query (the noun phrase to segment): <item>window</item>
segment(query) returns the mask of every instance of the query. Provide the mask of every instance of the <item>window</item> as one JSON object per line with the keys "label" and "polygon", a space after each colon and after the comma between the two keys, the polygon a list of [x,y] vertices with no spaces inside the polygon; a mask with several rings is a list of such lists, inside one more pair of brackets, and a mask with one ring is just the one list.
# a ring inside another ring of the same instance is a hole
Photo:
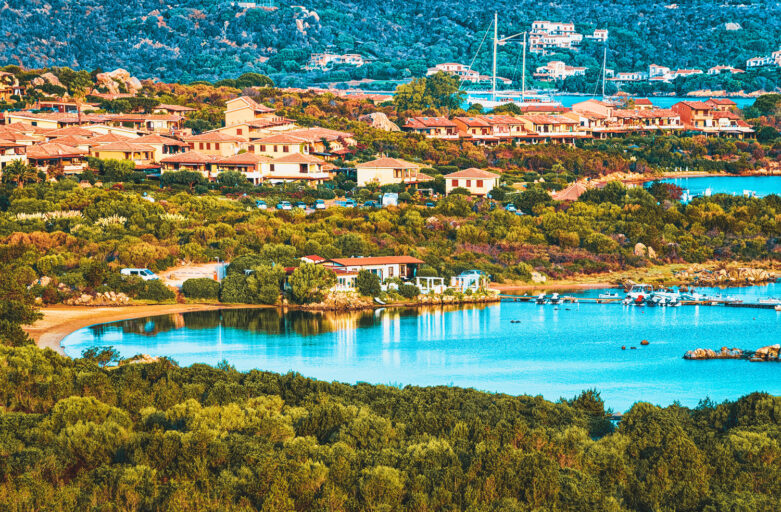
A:
{"label": "window", "polygon": [[277,153],[278,151],[278,146],[274,145],[273,150],[274,153]]}
{"label": "window", "polygon": [[300,166],[299,172],[302,174],[306,174],[308,171],[308,165],[304,163],[303,162]]}
{"label": "window", "polygon": [[402,176],[402,170],[398,169],[394,169],[394,178],[401,178]]}
{"label": "window", "polygon": [[220,145],[219,143],[215,143],[214,148],[215,150],[219,150],[220,149]]}
{"label": "window", "polygon": [[283,152],[288,153],[290,149],[291,148],[287,145],[283,145],[282,148],[283,148]]}
{"label": "window", "polygon": [[243,129],[239,128],[237,128],[236,132],[238,136],[241,136],[243,133]]}
{"label": "window", "polygon": [[260,152],[265,152],[266,150],[266,146],[264,145],[260,145]]}
{"label": "window", "polygon": [[270,164],[270,172],[275,172],[275,164],[271,163],[273,164]]}
{"label": "window", "polygon": [[251,153],[255,153],[255,145],[249,145],[248,147],[248,151]]}
{"label": "window", "polygon": [[204,145],[203,143],[199,143],[199,149],[203,150],[204,149]]}
{"label": "window", "polygon": [[394,270],[392,266],[391,266],[389,267],[388,268],[388,277],[393,277],[394,275]]}
{"label": "window", "polygon": [[466,186],[467,188],[471,187],[471,181],[472,180],[468,179],[466,181]]}
{"label": "window", "polygon": [[452,179],[451,182],[451,186],[454,187],[458,187],[458,180],[456,179]]}
{"label": "window", "polygon": [[483,187],[483,180],[477,180],[476,183],[476,187],[481,188]]}
{"label": "window", "polygon": [[206,150],[210,150],[211,148],[211,143],[208,143],[207,141],[206,146]]}

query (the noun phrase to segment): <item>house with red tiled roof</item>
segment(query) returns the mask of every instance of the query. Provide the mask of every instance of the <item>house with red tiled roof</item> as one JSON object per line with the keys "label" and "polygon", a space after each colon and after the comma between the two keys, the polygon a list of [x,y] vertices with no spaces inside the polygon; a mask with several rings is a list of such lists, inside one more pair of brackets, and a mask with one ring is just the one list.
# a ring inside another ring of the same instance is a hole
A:
{"label": "house with red tiled roof", "polygon": [[524,123],[516,117],[508,115],[497,114],[481,115],[481,119],[488,123],[491,129],[491,134],[501,141],[518,140],[524,135]]}
{"label": "house with red tiled roof", "polygon": [[[189,144],[180,140],[156,134],[151,134],[133,139],[126,139],[132,142],[145,144],[154,148],[154,152],[153,161],[158,162],[163,158],[169,155],[177,154],[185,151],[189,148]],[[116,134],[110,134],[103,137],[116,137]],[[96,138],[92,140],[97,140],[100,138]]]}
{"label": "house with red tiled roof", "polygon": [[713,115],[711,105],[701,101],[683,101],[675,104],[671,107],[673,111],[679,114],[681,121],[686,129],[707,132],[711,132],[716,131],[713,121]]}
{"label": "house with red tiled roof", "polygon": [[236,171],[240,172],[251,182],[256,185],[262,183],[269,175],[270,171],[269,167],[272,160],[270,157],[254,153],[247,152],[219,159],[215,163],[217,172]]}
{"label": "house with red tiled roof", "polygon": [[308,143],[305,139],[283,132],[257,139],[248,144],[248,151],[274,158],[294,153],[309,154],[309,147]]}
{"label": "house with red tiled roof", "polygon": [[423,181],[429,181],[431,178],[419,172],[420,166],[414,163],[399,159],[386,157],[382,157],[371,161],[357,164],[356,171],[357,185],[362,187],[372,184],[382,185],[393,184],[413,184]]}
{"label": "house with red tiled roof", "polygon": [[405,131],[422,134],[428,138],[445,139],[459,139],[458,127],[456,123],[445,116],[431,117],[419,116],[421,117],[409,117],[403,127]]}
{"label": "house with red tiled roof", "polygon": [[268,163],[269,169],[268,174],[264,177],[266,181],[273,183],[278,183],[296,181],[303,181],[310,185],[316,185],[332,179],[332,174],[327,170],[334,167],[321,159],[312,155],[301,153],[293,153],[273,159]]}
{"label": "house with red tiled roof", "polygon": [[325,158],[336,156],[342,156],[353,152],[350,148],[356,146],[357,142],[352,133],[343,131],[335,130],[315,126],[313,127],[296,129],[285,132],[290,135],[303,139],[309,144],[309,152]]}
{"label": "house with red tiled roof", "polygon": [[253,99],[247,96],[241,96],[226,101],[225,124],[226,127],[250,122],[259,119],[268,118],[272,118],[276,116],[274,109],[265,105],[260,104]]}
{"label": "house with red tiled roof", "polygon": [[214,179],[217,173],[214,171],[215,163],[218,159],[216,156],[203,154],[197,151],[189,151],[181,153],[175,154],[164,157],[159,162],[162,166],[162,173],[186,170],[200,172],[206,179]]}
{"label": "house with red tiled roof", "polygon": [[87,151],[79,148],[54,142],[44,143],[33,145],[27,149],[27,156],[30,164],[44,171],[52,167],[60,167],[65,174],[77,174],[83,172],[86,167],[86,163]]}
{"label": "house with red tiled roof", "polygon": [[178,105],[164,104],[160,104],[152,109],[152,113],[159,114],[179,115],[182,116],[186,115],[187,113],[196,111],[197,109],[190,107]]}
{"label": "house with red tiled roof", "polygon": [[444,176],[445,180],[446,192],[449,196],[453,189],[459,188],[463,188],[469,191],[470,195],[485,196],[498,186],[501,176],[481,169],[473,168],[470,168],[448,174]]}
{"label": "house with red tiled roof", "polygon": [[552,194],[553,199],[557,201],[567,201],[569,202],[578,200],[581,195],[586,192],[587,188],[583,184],[578,182],[575,182],[563,189]]}
{"label": "house with red tiled roof", "polygon": [[93,137],[95,133],[85,128],[78,126],[71,126],[49,131],[45,135],[46,140],[49,141],[60,137],[69,136],[88,137]]}
{"label": "house with red tiled roof", "polygon": [[633,105],[636,110],[649,110],[654,108],[653,103],[647,98],[636,98],[631,100]]}
{"label": "house with red tiled roof", "polygon": [[579,120],[567,115],[531,114],[524,114],[517,117],[524,123],[524,140],[531,142],[548,142],[570,144],[574,144],[576,139],[589,137],[588,133],[581,129]]}
{"label": "house with red tiled roof", "polygon": [[5,139],[2,137],[2,133],[0,133],[0,178],[2,175],[2,171],[7,165],[16,160],[21,160],[26,163],[28,159],[26,154],[27,146],[23,144]]}
{"label": "house with red tiled roof", "polygon": [[219,131],[211,131],[196,135],[183,137],[185,141],[189,144],[191,148],[205,155],[210,155],[220,157],[224,157],[237,154],[241,150],[247,147],[248,140],[242,137],[230,135]]}
{"label": "house with red tiled roof", "polygon": [[496,143],[500,139],[494,135],[492,125],[481,116],[460,116],[453,119],[457,126],[460,137],[470,139],[475,142],[482,143]]}
{"label": "house with red tiled roof", "polygon": [[172,134],[180,130],[185,119],[182,115],[163,114],[119,114],[108,119],[107,124],[135,129],[142,132],[151,133]]}
{"label": "house with red tiled roof", "polygon": [[133,161],[138,166],[147,166],[154,161],[155,148],[149,145],[132,141],[118,141],[116,142],[110,142],[90,148],[90,155],[101,160],[126,160]]}
{"label": "house with red tiled roof", "polygon": [[364,270],[372,273],[378,276],[381,281],[391,278],[412,279],[417,273],[418,267],[426,262],[410,256],[377,256],[375,257],[357,257],[333,258],[328,260],[322,264],[333,269],[338,269],[357,272]]}
{"label": "house with red tiled roof", "polygon": [[731,112],[737,109],[737,104],[733,100],[726,98],[711,98],[704,102],[710,106],[712,110],[716,111],[727,112]]}

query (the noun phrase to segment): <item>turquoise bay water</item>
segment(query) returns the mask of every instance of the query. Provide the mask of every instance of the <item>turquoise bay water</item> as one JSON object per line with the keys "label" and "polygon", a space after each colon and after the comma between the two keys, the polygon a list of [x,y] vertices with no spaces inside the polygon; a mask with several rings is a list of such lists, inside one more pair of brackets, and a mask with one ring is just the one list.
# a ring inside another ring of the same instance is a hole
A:
{"label": "turquoise bay water", "polygon": [[710,188],[713,194],[720,193],[724,193],[732,195],[743,195],[743,190],[748,190],[754,192],[758,197],[762,197],[772,194],[776,194],[781,195],[781,176],[758,176],[744,177],[722,176],[705,176],[701,177],[675,178],[660,180],[667,183],[672,183],[690,191],[694,195],[700,195],[704,193],[706,189]]}
{"label": "turquoise bay water", "polygon": [[[567,304],[559,306],[514,302],[477,307],[416,309],[394,309],[338,315],[251,309],[169,315],[111,323],[80,329],[62,340],[67,355],[78,356],[90,346],[114,346],[124,357],[142,353],[171,357],[182,365],[227,361],[240,370],[258,369],[279,372],[296,371],[306,376],[326,380],[401,385],[453,385],[514,394],[540,394],[551,400],[574,396],[588,387],[600,390],[608,406],[623,412],[639,399],[663,405],[677,401],[691,407],[707,396],[715,401],[734,399],[757,390],[781,395],[781,364],[740,361],[684,361],[683,352],[698,347],[718,348],[725,345],[751,349],[781,341],[781,313],[773,310],[732,308],[717,306],[684,306],[676,308],[637,308],[611,304]],[[758,287],[699,291],[743,297],[747,302],[760,297],[781,296],[781,283]],[[650,346],[640,347],[641,339],[649,339]],[[592,290],[582,296],[593,296],[600,292]]]}

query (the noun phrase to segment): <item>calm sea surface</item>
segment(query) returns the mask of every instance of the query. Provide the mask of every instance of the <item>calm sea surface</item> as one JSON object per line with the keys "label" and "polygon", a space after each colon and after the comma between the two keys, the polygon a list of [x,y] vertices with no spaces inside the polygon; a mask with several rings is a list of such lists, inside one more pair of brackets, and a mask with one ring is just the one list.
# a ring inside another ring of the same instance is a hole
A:
{"label": "calm sea surface", "polygon": [[[587,388],[597,388],[610,407],[623,412],[639,399],[663,405],[678,401],[690,407],[707,397],[717,401],[736,398],[756,390],[781,394],[781,364],[740,361],[684,361],[684,351],[698,347],[718,348],[725,345],[751,349],[781,341],[781,312],[764,309],[746,309],[717,306],[684,306],[676,308],[627,307],[614,304],[567,304],[559,306],[506,302],[478,307],[387,310],[339,315],[252,309],[167,315],[93,326],[76,331],[62,341],[67,355],[78,356],[89,346],[114,346],[124,357],[141,353],[171,357],[182,365],[205,363],[214,365],[225,359],[239,370],[259,369],[280,372],[294,371],[317,379],[400,385],[453,385],[514,394],[540,394],[551,400],[573,396]],[[703,292],[742,297],[745,301],[781,296],[781,283],[761,287],[699,290]],[[580,296],[595,296],[600,291],[588,291]],[[640,347],[641,339],[649,339],[650,346]]]}
{"label": "calm sea surface", "polygon": [[673,183],[689,191],[694,195],[700,195],[704,193],[706,189],[710,188],[713,194],[720,193],[725,193],[733,195],[742,195],[745,190],[756,193],[757,197],[762,197],[772,194],[776,194],[781,195],[781,176],[764,176],[742,177],[720,176],[706,176],[704,177],[676,178],[660,180],[669,183]]}

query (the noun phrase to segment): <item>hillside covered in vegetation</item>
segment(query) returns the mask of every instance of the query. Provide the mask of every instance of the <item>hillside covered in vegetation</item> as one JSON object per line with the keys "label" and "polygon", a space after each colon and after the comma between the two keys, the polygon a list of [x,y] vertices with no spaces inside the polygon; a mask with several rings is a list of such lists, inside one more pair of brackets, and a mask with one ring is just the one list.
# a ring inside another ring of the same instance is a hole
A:
{"label": "hillside covered in vegetation", "polygon": [[71,360],[40,349],[0,347],[0,500],[4,510],[241,511],[546,511],[773,511],[779,502],[781,398],[756,393],[732,403],[705,403],[693,410],[673,405],[665,409],[637,402],[615,430],[597,393],[589,392],[554,404],[539,397],[496,395],[458,388],[403,388],[318,382],[294,374],[240,373],[227,366],[181,368],[166,359],[153,364],[130,364],[108,371],[92,359]]}
{"label": "hillside covered in vegetation", "polygon": [[[528,30],[535,19],[575,23],[576,30],[589,35],[596,27],[610,29],[608,67],[621,71],[645,70],[652,63],[678,68],[706,68],[720,63],[743,68],[746,59],[778,50],[781,14],[778,3],[764,0],[720,2],[685,1],[665,6],[663,2],[639,4],[625,1],[548,3],[500,0],[490,5],[475,2],[419,1],[399,2],[316,0],[294,7],[281,2],[257,2],[257,6],[274,5],[274,9],[248,8],[229,0],[108,2],[104,0],[72,0],[26,1],[10,0],[0,11],[3,36],[0,42],[0,62],[30,66],[67,66],[84,69],[123,67],[138,76],[186,82],[197,79],[233,78],[249,70],[271,75],[280,86],[298,84],[315,79],[357,78],[394,79],[424,75],[427,66],[446,61],[471,62],[490,23],[493,8],[500,13],[500,34],[509,35]],[[357,70],[335,71],[339,75],[303,74],[301,68],[311,53],[325,51],[356,52],[375,61]],[[600,68],[603,45],[585,39],[579,54],[566,52],[556,56],[569,63]],[[518,78],[519,43],[500,47],[499,75]],[[488,46],[484,44],[474,67],[484,73],[490,69]],[[529,71],[552,58],[530,55]],[[739,23],[740,30],[727,30],[726,23]]]}

